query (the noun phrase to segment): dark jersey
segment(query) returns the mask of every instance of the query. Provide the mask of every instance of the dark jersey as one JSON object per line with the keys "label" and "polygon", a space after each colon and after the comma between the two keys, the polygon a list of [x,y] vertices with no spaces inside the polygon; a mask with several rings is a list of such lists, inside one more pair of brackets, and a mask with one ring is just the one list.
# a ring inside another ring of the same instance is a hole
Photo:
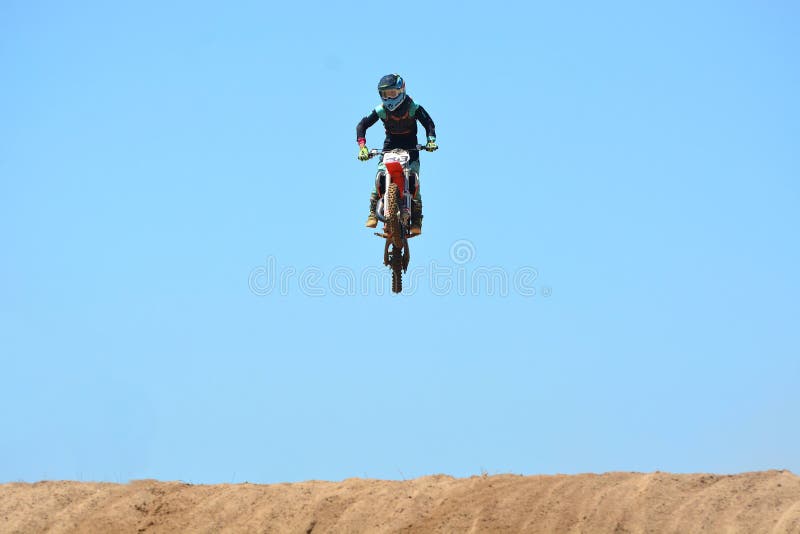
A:
{"label": "dark jersey", "polygon": [[[383,149],[388,150],[396,148],[409,149],[415,148],[418,142],[417,135],[417,120],[421,123],[426,131],[426,136],[435,137],[435,124],[424,108],[413,101],[408,95],[398,108],[391,112],[387,110],[381,105],[372,110],[370,114],[361,119],[356,128],[357,139],[365,139],[367,129],[381,119],[384,125],[386,136]],[[418,160],[418,153],[413,150],[410,154],[412,161]]]}

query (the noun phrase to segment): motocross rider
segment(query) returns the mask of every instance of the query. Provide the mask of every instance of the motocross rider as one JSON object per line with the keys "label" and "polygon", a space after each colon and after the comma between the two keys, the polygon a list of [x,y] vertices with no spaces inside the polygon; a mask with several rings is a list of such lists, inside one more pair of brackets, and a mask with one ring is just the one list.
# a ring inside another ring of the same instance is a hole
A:
{"label": "motocross rider", "polygon": [[[383,149],[387,151],[393,149],[414,149],[417,145],[417,120],[421,123],[426,130],[427,142],[424,148],[428,151],[437,151],[434,122],[424,108],[412,100],[410,96],[406,96],[404,79],[397,74],[389,74],[379,79],[378,90],[382,102],[358,123],[356,129],[357,141],[360,147],[358,159],[364,161],[369,160],[369,151],[366,145],[366,130],[381,119],[385,128],[386,135]],[[410,187],[412,193],[411,222],[411,235],[420,235],[422,230],[422,201],[419,189],[419,153],[415,150],[410,150],[409,168],[412,172]],[[370,198],[369,213],[365,227],[373,228],[377,227],[378,220],[375,212],[378,199],[377,185],[381,177],[386,175],[386,168],[381,160],[376,179],[376,187],[372,192]]]}

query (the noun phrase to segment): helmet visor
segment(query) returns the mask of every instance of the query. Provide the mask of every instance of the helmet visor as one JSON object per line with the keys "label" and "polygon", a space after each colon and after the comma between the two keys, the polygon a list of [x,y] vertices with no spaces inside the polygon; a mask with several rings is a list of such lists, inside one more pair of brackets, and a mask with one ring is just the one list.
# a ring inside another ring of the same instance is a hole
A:
{"label": "helmet visor", "polygon": [[382,99],[386,100],[389,99],[393,99],[403,93],[403,90],[395,88],[390,88],[386,89],[382,89],[378,91]]}

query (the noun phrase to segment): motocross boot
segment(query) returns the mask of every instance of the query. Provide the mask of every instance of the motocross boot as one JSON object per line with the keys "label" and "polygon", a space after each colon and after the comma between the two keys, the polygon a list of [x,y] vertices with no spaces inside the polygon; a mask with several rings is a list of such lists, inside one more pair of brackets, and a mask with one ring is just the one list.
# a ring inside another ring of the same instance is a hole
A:
{"label": "motocross boot", "polygon": [[366,227],[371,228],[376,228],[378,221],[376,214],[376,208],[378,200],[378,195],[376,191],[373,191],[370,197],[369,214],[365,224]]}
{"label": "motocross boot", "polygon": [[421,196],[419,193],[412,199],[411,214],[411,235],[415,236],[422,234],[422,221],[423,217],[422,210],[422,203]]}

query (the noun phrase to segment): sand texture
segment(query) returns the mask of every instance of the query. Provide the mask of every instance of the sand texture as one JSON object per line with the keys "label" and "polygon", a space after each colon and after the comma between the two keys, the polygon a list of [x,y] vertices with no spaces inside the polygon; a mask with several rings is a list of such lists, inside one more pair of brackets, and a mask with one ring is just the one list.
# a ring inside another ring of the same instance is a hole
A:
{"label": "sand texture", "polygon": [[495,475],[458,479],[441,475],[402,481],[350,479],[339,482],[310,481],[299,483],[262,485],[252,484],[195,485],[142,479],[126,484],[49,481],[34,483],[9,483],[0,485],[0,533],[76,532],[121,533],[223,532],[262,533],[504,532],[557,533],[800,533],[800,478],[788,471],[768,471],[730,475],[647,473],[620,473],[542,476]]}

